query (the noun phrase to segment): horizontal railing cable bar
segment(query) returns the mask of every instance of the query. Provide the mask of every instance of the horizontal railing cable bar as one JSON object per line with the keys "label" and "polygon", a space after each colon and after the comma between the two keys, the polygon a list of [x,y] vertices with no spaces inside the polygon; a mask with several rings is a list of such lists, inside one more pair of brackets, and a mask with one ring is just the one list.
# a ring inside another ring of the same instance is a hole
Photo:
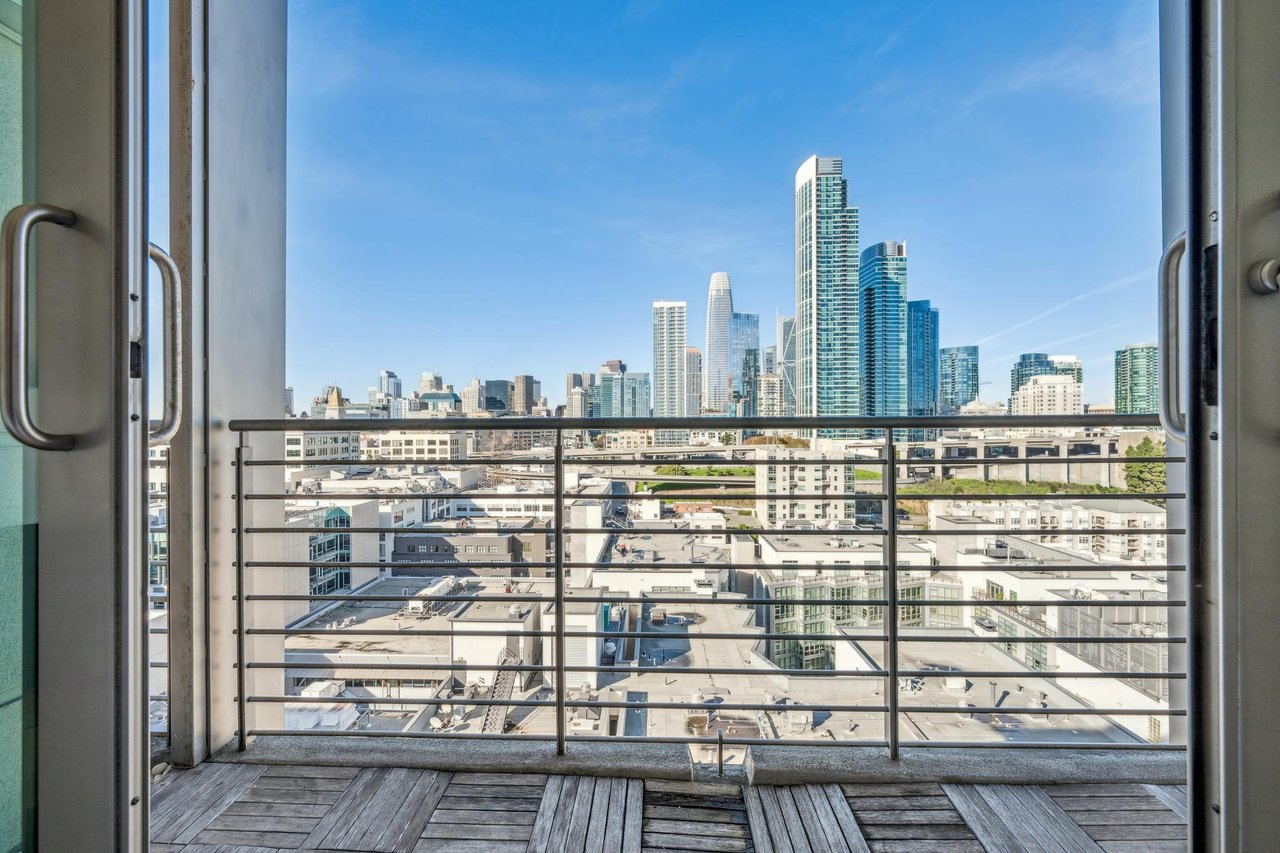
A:
{"label": "horizontal railing cable bar", "polygon": [[[815,457],[811,459],[762,459],[754,457],[728,460],[720,458],[686,459],[611,459],[604,457],[569,457],[565,459],[565,467],[655,467],[670,464],[688,464],[692,467],[724,468],[729,467],[780,467],[811,466],[815,467],[888,466],[888,459],[874,457],[850,457],[843,459]],[[330,459],[324,458],[246,460],[244,465],[255,467],[384,467],[388,465],[425,465],[450,468],[477,465],[521,465],[553,467],[555,463],[552,456],[542,457],[485,458],[478,457],[443,458],[439,457],[379,457],[367,459],[339,458]],[[673,482],[679,482],[681,478],[711,479],[747,475],[721,474],[656,475],[656,479],[674,476]]]}
{"label": "horizontal railing cable bar", "polygon": [[[883,680],[888,676],[884,671],[858,670],[819,670],[748,667],[682,667],[674,668],[657,665],[634,666],[628,665],[603,666],[566,664],[564,671],[568,673],[631,674],[638,672],[658,672],[711,675],[734,675],[743,674],[800,677],[831,677]],[[401,666],[358,662],[351,664],[322,661],[277,662],[251,661],[245,666],[249,669],[278,670],[282,669],[327,670],[355,669],[396,670]],[[527,664],[485,665],[444,663],[413,665],[417,668],[424,668],[444,672],[471,671],[552,672],[557,668],[552,664]]]}
{"label": "horizontal railing cable bar", "polygon": [[1011,671],[1005,670],[915,670],[899,669],[899,677],[909,677],[936,678],[958,676],[970,678],[1007,678],[1041,680],[1103,678],[1123,678],[1161,680],[1184,680],[1187,674],[1176,672],[1119,671],[1094,670],[1073,672],[1034,670]]}
{"label": "horizontal railing cable bar", "polygon": [[[636,599],[619,596],[605,597],[589,597],[569,596],[569,603],[634,604],[710,604],[731,606],[752,605],[785,605],[800,601],[808,605],[851,605],[882,606],[887,605],[887,599],[797,599],[705,597],[661,597]],[[478,598],[459,596],[429,596],[410,600],[429,602],[449,602],[490,601],[531,603],[536,602],[555,602],[554,596],[542,597],[495,594]],[[310,597],[299,594],[292,596],[263,594],[262,596],[248,595],[245,601],[264,600],[304,600]],[[357,628],[349,633],[360,633]],[[928,600],[933,604],[940,600]],[[948,604],[957,603],[947,600]],[[991,603],[983,600],[984,605]]]}
{"label": "horizontal railing cable bar", "polygon": [[1110,750],[1165,752],[1165,751],[1184,752],[1187,748],[1185,744],[1151,743],[1145,741],[1129,742],[1094,741],[1028,741],[1024,742],[1008,741],[986,743],[982,742],[913,740],[904,743],[904,747],[915,750],[934,749],[1001,749]]}
{"label": "horizontal railing cable bar", "polygon": [[1019,707],[943,706],[918,706],[905,704],[901,706],[901,713],[933,714],[942,713],[999,715],[1012,716],[1043,715],[1064,716],[1142,716],[1175,717],[1186,716],[1186,709],[1102,708],[1058,708],[1054,707],[1042,708]]}
{"label": "horizontal railing cable bar", "polygon": [[[604,563],[585,561],[565,561],[564,568],[591,568],[603,571],[626,570],[640,570],[651,572],[717,569],[740,569],[747,566],[775,571],[862,571],[873,573],[888,571],[884,564],[867,565],[847,564],[793,564],[693,563]],[[389,568],[438,570],[452,567],[458,569],[554,569],[553,563],[416,561],[408,562],[358,561],[341,563],[321,561],[247,561],[246,568]],[[1186,566],[1172,564],[1138,565],[1100,564],[1073,564],[1068,566],[1049,568],[1020,564],[1015,559],[1011,565],[924,565],[898,564],[898,572],[920,572],[943,573],[992,570],[1032,572],[1047,574],[1061,573],[1130,571],[1135,572],[1183,572]],[[510,577],[517,582],[538,581],[546,578]],[[339,596],[333,600],[359,599],[359,594]],[[419,596],[406,596],[403,600],[415,600]],[[430,580],[431,576],[423,576],[422,581]]]}
{"label": "horizontal railing cable bar", "polygon": [[1154,463],[1180,464],[1186,461],[1184,457],[1166,456],[1106,456],[1086,454],[1077,456],[992,457],[915,458],[899,458],[896,463],[900,467],[960,466],[1005,464],[1010,465],[1033,464],[1109,464]]}
{"label": "horizontal railing cable bar", "polygon": [[[873,416],[796,416],[774,417],[650,417],[566,418],[518,417],[483,419],[437,419],[413,418],[348,421],[337,419],[263,418],[232,419],[226,425],[231,432],[451,432],[461,430],[483,432],[525,431],[548,432],[647,429],[681,430],[712,429],[723,432],[744,429],[793,429],[823,431],[922,429],[983,429],[1160,427],[1156,415],[1134,414],[1071,414],[1064,415]],[[335,422],[341,424],[356,424],[354,429],[334,426]]]}
{"label": "horizontal railing cable bar", "polygon": [[[761,703],[719,703],[714,701],[692,702],[664,701],[629,702],[618,700],[569,699],[564,702],[566,707],[589,707],[593,708],[679,710],[695,709],[733,711],[769,711],[781,713],[802,710],[845,712],[885,713],[888,707],[881,704],[866,705],[796,701],[785,705]],[[349,697],[250,696],[247,701],[268,704],[324,704],[328,702],[335,704],[374,704],[427,706],[445,704],[483,707],[500,706],[523,707],[556,707],[556,700],[480,699],[431,698]],[[1028,713],[1047,713],[1042,710]]]}
{"label": "horizontal railing cable bar", "polygon": [[[1086,563],[1072,564],[1059,567],[1047,567],[1036,564],[1027,564],[1016,558],[1009,561],[1009,565],[1003,565],[1004,558],[994,558],[1002,561],[998,563],[978,565],[958,565],[954,564],[923,566],[919,567],[906,564],[899,564],[898,571],[927,570],[940,573],[975,571],[1014,571],[1047,574],[1065,573],[1070,574],[1083,572],[1102,573],[1121,571],[1140,572],[1181,572],[1186,570],[1185,565],[1173,564],[1141,564],[1135,565],[1113,564],[1090,564]],[[771,566],[768,568],[792,568],[787,566]]]}
{"label": "horizontal railing cable bar", "polygon": [[[809,606],[888,606],[888,600],[881,598],[867,599],[747,598],[707,597],[702,599],[657,597],[640,600],[621,597],[570,597],[570,603],[633,604],[675,604],[739,606],[776,606],[780,607]],[[1058,607],[1071,608],[1096,606],[1106,608],[1147,606],[1159,608],[1186,607],[1185,600],[1150,599],[1137,601],[1076,599],[1038,599],[1018,600],[976,599],[900,599],[897,606],[901,608],[924,606],[933,607],[949,606],[1006,608],[1029,607]],[[554,598],[496,594],[479,600],[529,603],[554,602]],[[311,634],[329,632],[346,635],[362,635],[370,632],[355,628],[331,629],[309,629],[305,627],[274,629]],[[246,595],[246,601],[264,600],[277,601],[308,600],[308,595]],[[456,596],[429,596],[414,600],[429,602],[466,602],[478,599]],[[382,629],[386,635],[411,635],[411,629],[399,630]]]}
{"label": "horizontal railing cable bar", "polygon": [[[400,491],[374,492],[274,493],[248,493],[243,496],[243,500],[258,501],[386,500],[400,499],[457,501],[470,500],[500,500],[549,501],[560,499],[569,502],[580,500],[586,501],[623,502],[654,500],[687,501],[741,500],[762,501],[792,500],[796,502],[819,503],[823,502],[884,501],[885,495],[878,493],[849,492],[828,494],[822,493],[740,493],[727,490],[710,492],[697,492],[678,490],[653,493],[616,493],[568,492],[558,496],[553,492],[433,492],[429,493]],[[298,532],[304,532],[310,528],[298,528]]]}
{"label": "horizontal railing cable bar", "polygon": [[392,562],[380,561],[295,561],[279,560],[277,561],[246,561],[244,565],[248,568],[384,568],[391,567],[405,569],[440,569],[450,567],[458,569],[501,569],[505,568],[534,569],[554,569],[556,564],[549,562],[526,562],[470,561],[463,562],[419,561]]}
{"label": "horizontal railing cable bar", "polygon": [[1186,497],[1184,493],[1163,492],[1159,493],[1074,493],[978,494],[974,493],[958,494],[937,493],[927,494],[904,492],[899,488],[898,497],[899,502],[912,501],[970,500],[997,503],[1012,501],[1027,501],[1036,503],[1055,500],[1089,500],[1098,499],[1113,500],[1182,500]]}
{"label": "horizontal railing cable bar", "polygon": [[[1003,529],[999,528],[949,529],[931,529],[918,531],[921,535],[934,536],[963,536],[967,535],[984,536],[1013,536],[1017,537],[1038,536],[1062,536],[1085,535],[1101,536],[1170,535],[1183,535],[1187,532],[1182,528],[1033,528]],[[904,532],[899,532],[900,537],[908,535]]]}
{"label": "horizontal railing cable bar", "polygon": [[[563,636],[570,638],[661,639],[691,637],[706,640],[736,640],[740,641],[779,640],[799,641],[806,640],[836,641],[859,640],[870,642],[884,642],[888,639],[882,635],[788,633],[704,632],[693,634],[672,634],[638,631],[564,631]],[[1063,644],[1178,644],[1186,642],[1184,637],[1089,637],[1037,635],[1031,638],[1013,638],[996,635],[988,637],[973,636],[932,635],[902,638],[898,643],[976,643],[1029,642]],[[406,629],[401,631],[390,631],[388,635],[411,636],[540,637],[555,637],[556,631],[493,630],[489,631],[453,631],[446,629]],[[271,635],[278,636],[297,632],[287,628],[246,628],[246,635]],[[340,634],[357,635],[363,632],[350,632],[343,629],[332,629]]]}
{"label": "horizontal railing cable bar", "polygon": [[376,732],[365,730],[270,729],[248,729],[246,733],[249,737],[310,736],[378,738],[480,740],[553,742],[557,739],[554,734],[478,732],[414,731],[401,731],[380,730]]}

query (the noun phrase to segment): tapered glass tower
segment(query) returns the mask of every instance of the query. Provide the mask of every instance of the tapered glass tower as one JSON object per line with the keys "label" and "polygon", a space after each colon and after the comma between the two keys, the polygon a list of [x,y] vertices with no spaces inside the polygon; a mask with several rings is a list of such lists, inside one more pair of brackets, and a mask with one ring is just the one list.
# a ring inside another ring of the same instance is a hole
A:
{"label": "tapered glass tower", "polygon": [[731,389],[729,383],[730,369],[730,329],[733,313],[733,304],[729,273],[725,272],[714,272],[709,284],[706,323],[706,343],[703,360],[703,407],[710,411],[725,412],[731,399]]}

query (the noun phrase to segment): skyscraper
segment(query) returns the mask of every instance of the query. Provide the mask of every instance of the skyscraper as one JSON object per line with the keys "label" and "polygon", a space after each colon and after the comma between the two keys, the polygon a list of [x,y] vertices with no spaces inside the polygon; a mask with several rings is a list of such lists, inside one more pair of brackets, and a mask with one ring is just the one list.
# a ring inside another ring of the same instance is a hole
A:
{"label": "skyscraper", "polygon": [[945,414],[956,414],[962,406],[977,399],[979,395],[979,351],[977,346],[944,347],[939,350],[939,412]]}
{"label": "skyscraper", "polygon": [[706,410],[721,412],[726,411],[731,398],[731,389],[729,385],[730,363],[730,326],[733,314],[733,304],[730,280],[728,272],[716,272],[711,275],[708,292],[706,324],[706,344],[704,354],[703,405]]}
{"label": "skyscraper", "polygon": [[777,344],[763,347],[761,361],[761,368],[762,374],[777,374]]}
{"label": "skyscraper", "polygon": [[488,380],[484,382],[483,410],[493,412],[503,412],[511,410],[511,401],[514,394],[514,383],[508,380]]}
{"label": "skyscraper", "polygon": [[653,368],[652,375],[653,413],[655,417],[683,417],[687,410],[687,303],[682,301],[655,301],[652,306],[653,318]]}
{"label": "skyscraper", "polygon": [[795,317],[778,317],[776,321],[777,361],[776,370],[782,380],[783,415],[794,415],[796,411],[796,364]]}
{"label": "skyscraper", "polygon": [[440,392],[445,390],[443,379],[441,374],[433,372],[423,372],[420,377],[418,389],[419,394],[427,393]]}
{"label": "skyscraper", "polygon": [[397,398],[402,396],[402,387],[401,382],[395,372],[387,370],[380,371],[379,379],[378,390],[382,396],[392,398]]}
{"label": "skyscraper", "polygon": [[907,353],[907,259],[905,242],[886,241],[869,247],[862,252],[858,277],[860,302],[862,386],[863,413],[869,416],[906,416],[908,409]]}
{"label": "skyscraper", "polygon": [[859,314],[859,245],[857,208],[849,206],[847,181],[843,178],[841,158],[814,156],[802,163],[795,178],[796,413],[800,415],[856,415],[862,412],[862,388],[860,379]]}
{"label": "skyscraper", "polygon": [[1058,371],[1046,353],[1023,353],[1018,359],[1011,370],[1010,398],[1020,388],[1034,376],[1043,375],[1053,375]]}
{"label": "skyscraper", "polygon": [[573,390],[576,388],[588,389],[595,384],[595,375],[591,373],[575,373],[566,374],[566,403],[571,399]]}
{"label": "skyscraper", "polygon": [[652,408],[651,387],[650,374],[643,372],[627,372],[622,375],[621,389],[622,393],[621,412],[622,417],[646,418],[651,416]]}
{"label": "skyscraper", "polygon": [[939,312],[932,307],[929,300],[915,300],[907,302],[907,330],[908,414],[919,416],[935,415],[939,412]]}
{"label": "skyscraper", "polygon": [[695,347],[687,347],[685,355],[686,359],[686,416],[700,416],[703,405],[703,388],[702,384],[703,372],[703,359],[701,351]]}
{"label": "skyscraper", "polygon": [[1115,410],[1117,414],[1150,414],[1158,412],[1158,345],[1153,343],[1127,345],[1115,353],[1114,383],[1115,387]]}
{"label": "skyscraper", "polygon": [[747,393],[743,383],[747,376],[759,376],[760,345],[759,340],[759,314],[733,312],[731,316],[729,373],[732,383],[732,392],[739,394]]}
{"label": "skyscraper", "polygon": [[1053,365],[1055,374],[1071,376],[1077,383],[1083,383],[1083,365],[1079,358],[1074,355],[1050,355],[1049,360]]}
{"label": "skyscraper", "polygon": [[522,414],[530,414],[537,399],[535,388],[536,380],[530,375],[517,375],[514,379],[512,397],[510,403],[510,409],[513,413]]}

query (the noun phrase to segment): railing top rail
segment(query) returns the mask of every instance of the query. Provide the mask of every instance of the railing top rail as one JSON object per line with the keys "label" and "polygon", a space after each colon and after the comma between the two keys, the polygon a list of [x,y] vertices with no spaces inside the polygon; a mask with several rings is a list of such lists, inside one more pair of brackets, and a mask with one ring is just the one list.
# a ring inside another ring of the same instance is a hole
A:
{"label": "railing top rail", "polygon": [[442,432],[453,431],[504,431],[517,430],[546,431],[654,429],[696,430],[776,429],[823,430],[968,428],[975,429],[1017,429],[1095,427],[1159,427],[1158,417],[1154,415],[1083,414],[1079,415],[999,416],[913,416],[891,417],[843,416],[802,417],[561,418],[545,417],[357,419],[284,418],[234,419],[226,424],[231,432],[319,432],[402,431]]}

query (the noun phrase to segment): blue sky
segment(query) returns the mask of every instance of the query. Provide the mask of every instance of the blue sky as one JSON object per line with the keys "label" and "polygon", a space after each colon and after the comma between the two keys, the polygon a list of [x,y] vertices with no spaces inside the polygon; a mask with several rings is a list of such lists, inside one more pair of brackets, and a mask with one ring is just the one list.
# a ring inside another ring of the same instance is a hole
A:
{"label": "blue sky", "polygon": [[772,317],[793,312],[792,211],[795,169],[810,154],[843,156],[852,199],[861,209],[862,245],[893,238],[909,243],[909,297],[932,299],[940,310],[942,345],[981,344],[985,399],[1005,398],[1010,364],[1019,352],[1077,353],[1085,362],[1087,401],[1110,401],[1114,349],[1154,338],[1154,270],[1160,247],[1155,2],[808,2],[431,2],[295,0],[289,4],[288,376],[300,403],[333,381],[357,399],[385,367],[414,387],[421,370],[438,370],[452,383],[532,372],[554,404],[563,397],[563,374],[619,357],[638,370],[651,369],[650,303],[657,298],[690,301],[690,343],[702,347],[706,285],[712,270],[731,272],[737,309],[761,313],[764,343],[772,343]]}

